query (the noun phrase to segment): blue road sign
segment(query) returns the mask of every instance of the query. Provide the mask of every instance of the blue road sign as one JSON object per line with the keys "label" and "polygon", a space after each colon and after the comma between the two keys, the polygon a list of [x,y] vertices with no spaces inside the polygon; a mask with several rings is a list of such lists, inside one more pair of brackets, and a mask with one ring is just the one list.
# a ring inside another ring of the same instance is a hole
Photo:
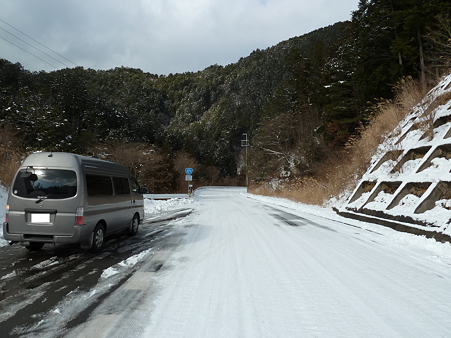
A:
{"label": "blue road sign", "polygon": [[191,168],[185,168],[185,171],[186,175],[192,175],[193,171],[193,169]]}

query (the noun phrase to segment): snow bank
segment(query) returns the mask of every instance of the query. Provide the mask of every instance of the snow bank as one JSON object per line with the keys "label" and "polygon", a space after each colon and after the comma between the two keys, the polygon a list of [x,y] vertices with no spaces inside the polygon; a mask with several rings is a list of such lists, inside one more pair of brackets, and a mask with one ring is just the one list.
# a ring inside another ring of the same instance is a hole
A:
{"label": "snow bank", "polygon": [[150,217],[154,215],[159,213],[176,209],[193,203],[195,201],[191,198],[177,198],[166,200],[157,200],[145,198],[144,203],[146,217]]}

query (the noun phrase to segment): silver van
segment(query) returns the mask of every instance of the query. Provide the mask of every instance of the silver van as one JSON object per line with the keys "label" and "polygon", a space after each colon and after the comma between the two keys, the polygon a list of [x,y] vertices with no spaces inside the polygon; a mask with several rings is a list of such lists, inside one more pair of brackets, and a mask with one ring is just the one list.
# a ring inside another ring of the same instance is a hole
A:
{"label": "silver van", "polygon": [[117,163],[61,152],[44,152],[29,155],[19,168],[9,191],[6,218],[3,224],[3,235],[6,240],[23,244],[30,250],[40,250],[45,243],[80,243],[84,249],[90,249],[95,252],[102,248],[106,236],[126,230],[132,236],[137,233],[139,224],[144,218],[143,196],[137,181],[126,167]]}

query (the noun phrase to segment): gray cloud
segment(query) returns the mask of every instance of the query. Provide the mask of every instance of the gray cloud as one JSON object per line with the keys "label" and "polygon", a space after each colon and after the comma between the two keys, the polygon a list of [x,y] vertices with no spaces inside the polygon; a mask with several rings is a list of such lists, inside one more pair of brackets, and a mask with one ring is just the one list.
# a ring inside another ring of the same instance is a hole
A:
{"label": "gray cloud", "polygon": [[[139,68],[151,73],[162,74],[201,70],[215,63],[224,65],[235,62],[258,48],[263,49],[288,39],[337,22],[350,19],[351,11],[357,10],[358,0],[251,0],[135,0],[126,2],[121,0],[71,1],[54,0],[26,1],[0,0],[1,11],[0,18],[68,59],[85,68],[106,69],[123,66]],[[26,69],[50,71],[54,68],[0,38],[0,57],[13,62],[20,62]],[[65,67],[1,30],[0,36],[7,39],[59,68]],[[41,47],[0,21],[0,27],[17,35],[41,49]],[[72,67],[65,59],[60,60]]]}

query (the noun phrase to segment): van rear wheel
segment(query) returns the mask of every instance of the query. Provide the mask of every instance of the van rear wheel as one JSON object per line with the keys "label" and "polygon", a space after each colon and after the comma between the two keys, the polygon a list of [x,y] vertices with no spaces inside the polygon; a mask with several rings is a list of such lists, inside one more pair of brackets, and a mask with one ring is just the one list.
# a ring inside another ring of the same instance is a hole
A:
{"label": "van rear wheel", "polygon": [[44,243],[36,242],[30,242],[29,245],[26,246],[27,249],[31,251],[37,251],[41,250],[44,245]]}
{"label": "van rear wheel", "polygon": [[103,246],[105,241],[105,228],[102,224],[98,223],[94,230],[91,251],[94,252],[99,252]]}
{"label": "van rear wheel", "polygon": [[131,222],[129,233],[130,236],[135,236],[137,234],[139,226],[139,216],[136,214],[135,214]]}

